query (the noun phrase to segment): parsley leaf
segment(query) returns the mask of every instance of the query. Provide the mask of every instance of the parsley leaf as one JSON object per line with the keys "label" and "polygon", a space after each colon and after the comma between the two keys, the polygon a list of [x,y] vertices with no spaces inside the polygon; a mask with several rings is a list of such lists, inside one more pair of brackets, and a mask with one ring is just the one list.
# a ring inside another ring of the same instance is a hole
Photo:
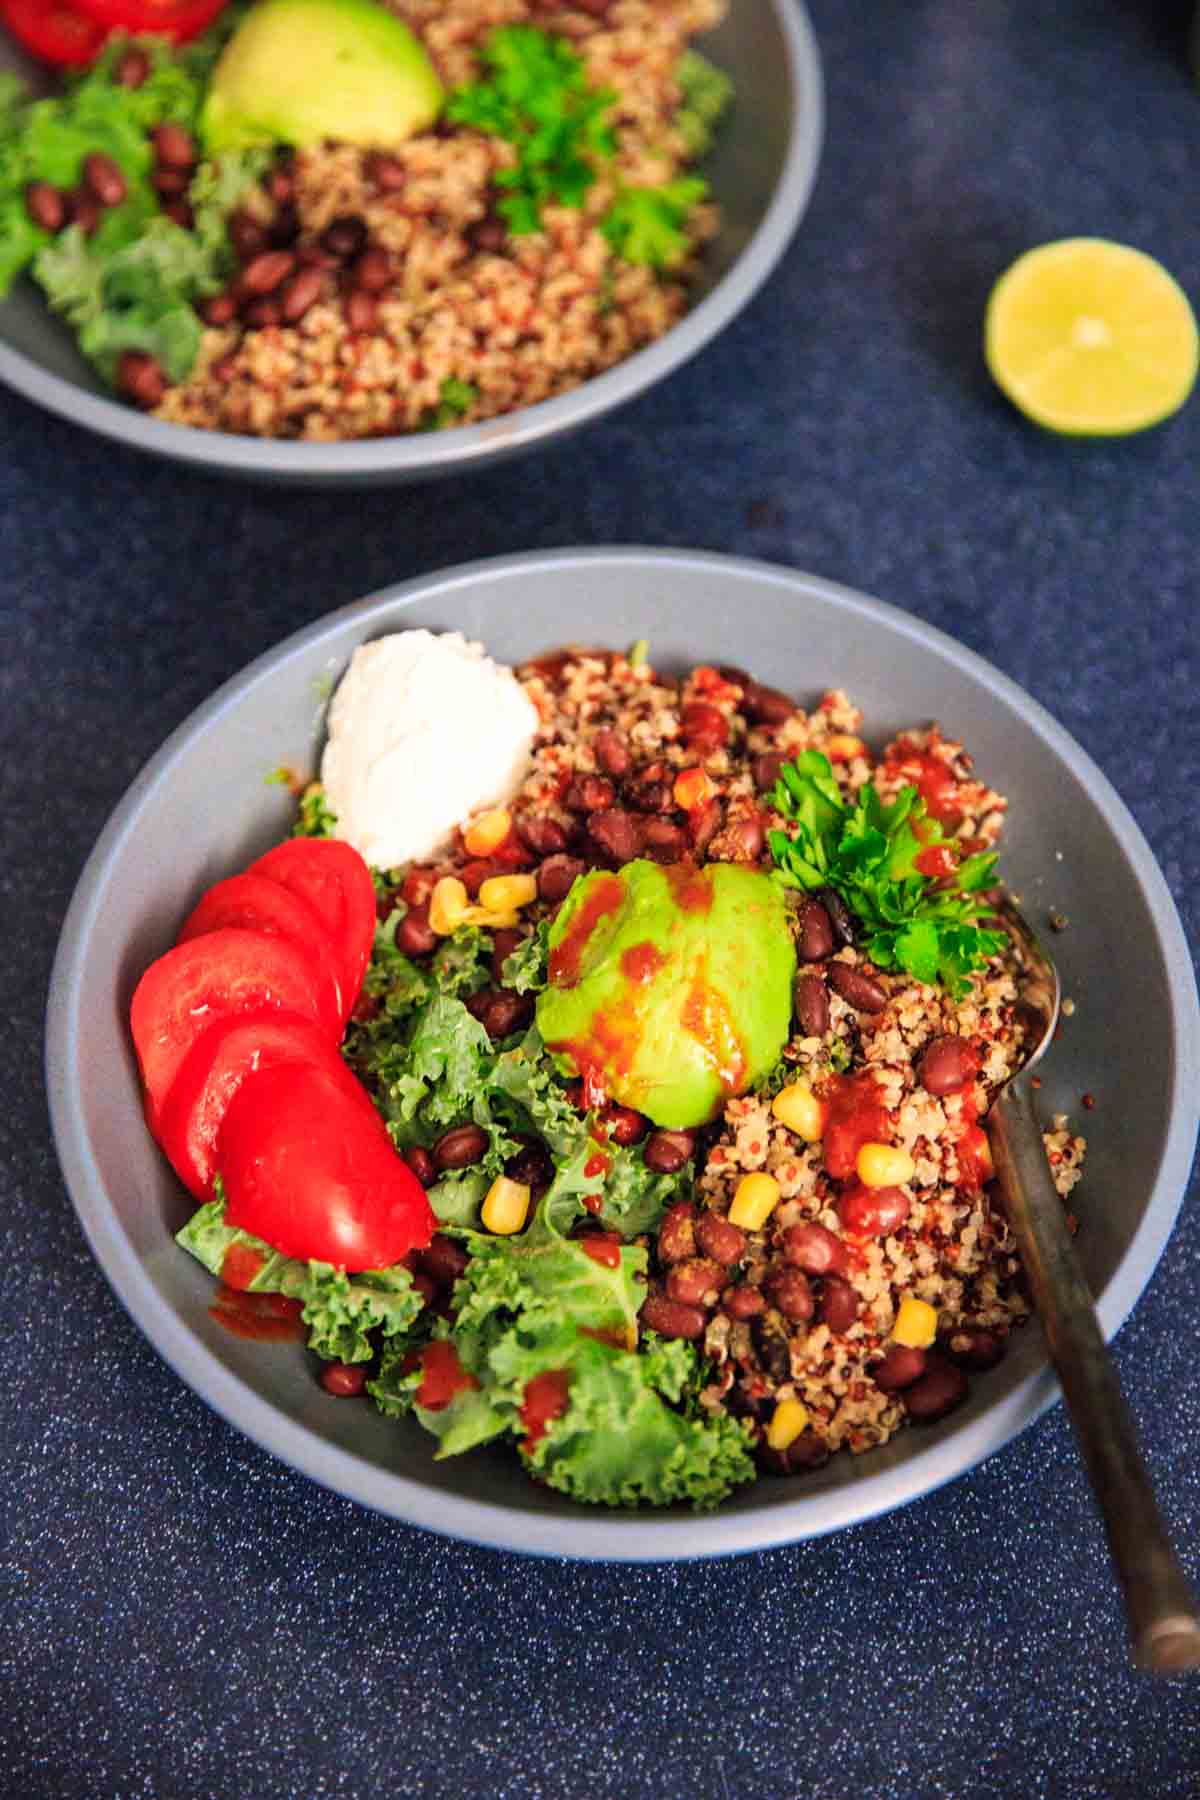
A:
{"label": "parsley leaf", "polygon": [[710,147],[718,121],[732,99],[733,85],[727,75],[695,50],[687,50],[679,61],[675,73],[681,96],[681,103],[671,122],[683,139],[690,157],[700,158]]}
{"label": "parsley leaf", "polygon": [[937,847],[957,856],[957,847],[928,812],[916,786],[906,786],[886,805],[873,785],[863,786],[851,807],[844,801],[827,758],[810,750],[782,767],[772,798],[773,807],[789,821],[790,831],[771,831],[769,843],[781,883],[807,891],[833,887],[860,921],[864,952],[881,968],[900,968],[927,984],[939,981],[954,995],[962,995],[974,973],[1004,946],[1007,936],[980,923],[991,915],[991,906],[975,896],[994,881],[996,854],[982,851],[957,862],[951,875],[935,879],[916,866],[922,851]]}
{"label": "parsley leaf", "polygon": [[601,228],[616,253],[626,261],[659,269],[678,263],[688,251],[688,241],[684,227],[691,211],[708,193],[707,183],[696,176],[683,176],[656,187],[622,187],[601,223]]}
{"label": "parsley leaf", "polygon": [[421,430],[437,430],[454,426],[468,412],[478,397],[478,390],[472,385],[454,376],[448,376],[441,383],[439,402],[437,406],[428,410],[422,422]]}
{"label": "parsley leaf", "polygon": [[447,100],[446,115],[451,121],[503,139],[516,148],[516,162],[495,174],[495,186],[505,191],[496,208],[514,236],[539,231],[543,206],[551,202],[579,208],[596,178],[595,161],[611,159],[616,143],[606,117],[616,97],[611,90],[591,88],[582,59],[564,39],[523,23],[495,29],[480,55],[490,78],[458,88]]}

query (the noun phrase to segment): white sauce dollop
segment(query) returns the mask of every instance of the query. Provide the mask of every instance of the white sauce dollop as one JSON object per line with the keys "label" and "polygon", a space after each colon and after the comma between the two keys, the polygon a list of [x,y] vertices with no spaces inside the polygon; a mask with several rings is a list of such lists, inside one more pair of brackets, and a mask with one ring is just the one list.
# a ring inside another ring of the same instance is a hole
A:
{"label": "white sauce dollop", "polygon": [[487,658],[481,644],[470,642],[459,633],[436,634],[413,628],[358,647],[331,703],[320,776],[341,835],[373,866],[384,869],[433,857],[472,812],[509,801],[527,774],[539,718],[512,670]]}

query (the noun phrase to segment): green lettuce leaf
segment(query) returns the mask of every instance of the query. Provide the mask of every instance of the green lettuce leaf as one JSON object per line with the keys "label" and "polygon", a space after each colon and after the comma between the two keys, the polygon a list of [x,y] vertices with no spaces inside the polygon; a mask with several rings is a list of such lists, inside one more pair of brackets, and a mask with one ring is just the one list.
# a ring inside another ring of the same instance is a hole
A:
{"label": "green lettuce leaf", "polygon": [[224,1221],[224,1200],[220,1196],[201,1206],[178,1234],[176,1241],[219,1278],[229,1250],[237,1246],[260,1256],[263,1264],[247,1287],[249,1292],[276,1292],[303,1301],[302,1320],[309,1328],[309,1348],[322,1359],[348,1363],[368,1361],[375,1351],[370,1334],[378,1331],[384,1339],[408,1338],[422,1311],[424,1303],[403,1266],[349,1275],[324,1262],[291,1260],[251,1234],[228,1226]]}
{"label": "green lettuce leaf", "polygon": [[554,1488],[581,1502],[626,1507],[688,1502],[701,1511],[715,1506],[735,1487],[755,1478],[749,1427],[723,1414],[711,1416],[696,1406],[686,1410],[664,1403],[695,1382],[696,1353],[683,1343],[660,1344],[639,1355],[623,1353],[603,1343],[581,1339],[568,1365],[570,1379],[567,1408],[526,1455],[529,1470]]}
{"label": "green lettuce leaf", "polygon": [[518,993],[539,992],[547,983],[548,941],[551,920],[546,919],[539,923],[532,934],[522,940],[504,961],[502,968],[503,985]]}

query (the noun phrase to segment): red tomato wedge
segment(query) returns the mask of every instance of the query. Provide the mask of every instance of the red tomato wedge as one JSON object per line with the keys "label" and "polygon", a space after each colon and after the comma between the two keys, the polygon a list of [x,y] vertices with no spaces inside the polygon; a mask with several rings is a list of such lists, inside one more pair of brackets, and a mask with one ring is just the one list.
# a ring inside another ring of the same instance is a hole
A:
{"label": "red tomato wedge", "polygon": [[332,1028],[340,1033],[349,1009],[343,1007],[338,969],[335,965],[336,950],[317,915],[305,900],[266,876],[245,873],[217,883],[206,892],[181,929],[177,941],[181,943],[216,930],[233,927],[251,929],[277,936],[295,944],[312,963],[328,990],[328,1014]]}
{"label": "red tomato wedge", "polygon": [[250,865],[247,873],[270,878],[309,904],[333,943],[334,958],[339,968],[342,1002],[348,1015],[357,1001],[374,941],[376,914],[374,886],[368,866],[360,854],[342,840],[293,838],[279,845]]}
{"label": "red tomato wedge", "polygon": [[162,35],[176,42],[184,42],[199,34],[223,10],[228,0],[71,0],[77,12],[108,29],[120,29],[132,34],[147,33]]}
{"label": "red tomato wedge", "polygon": [[108,30],[82,12],[78,7],[49,0],[0,0],[0,18],[16,38],[36,57],[53,65],[66,67],[86,65],[94,59],[104,42]]}
{"label": "red tomato wedge", "polygon": [[357,1100],[327,1068],[309,1064],[282,1064],[248,1073],[229,1105],[218,1142],[219,1170],[226,1193],[226,1223],[260,1237],[287,1256],[319,1259],[351,1272],[392,1266],[413,1250],[428,1246],[436,1223],[423,1187],[395,1150],[382,1121],[361,1089]]}
{"label": "red tomato wedge", "polygon": [[256,931],[232,928],[215,931],[173,948],[153,963],[140,980],[131,1003],[131,1027],[146,1093],[146,1116],[151,1130],[158,1138],[162,1111],[177,1073],[199,1036],[220,1019],[264,1009],[297,1013],[317,1023],[332,1043],[333,1037],[325,1010],[326,994],[319,975],[299,949],[285,940]]}
{"label": "red tomato wedge", "polygon": [[210,1199],[217,1167],[217,1148],[220,1130],[229,1106],[244,1080],[258,1069],[305,1062],[328,1070],[353,1099],[367,1100],[365,1091],[323,1029],[301,1015],[263,1009],[223,1019],[202,1033],[183,1060],[162,1108],[159,1127],[160,1143],[181,1180],[200,1201]]}

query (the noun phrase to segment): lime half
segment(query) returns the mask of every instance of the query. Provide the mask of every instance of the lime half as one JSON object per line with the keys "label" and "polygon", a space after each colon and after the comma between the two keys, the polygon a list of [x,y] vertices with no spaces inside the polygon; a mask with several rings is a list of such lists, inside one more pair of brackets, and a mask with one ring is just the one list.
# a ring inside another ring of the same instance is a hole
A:
{"label": "lime half", "polygon": [[1195,382],[1200,351],[1195,315],[1182,289],[1158,262],[1139,250],[1100,238],[1073,238],[1045,244],[1022,255],[997,282],[990,295],[985,320],[985,355],[991,375],[1016,406],[1038,424],[1057,433],[1093,436],[1130,434],[1161,422],[1183,405]]}

